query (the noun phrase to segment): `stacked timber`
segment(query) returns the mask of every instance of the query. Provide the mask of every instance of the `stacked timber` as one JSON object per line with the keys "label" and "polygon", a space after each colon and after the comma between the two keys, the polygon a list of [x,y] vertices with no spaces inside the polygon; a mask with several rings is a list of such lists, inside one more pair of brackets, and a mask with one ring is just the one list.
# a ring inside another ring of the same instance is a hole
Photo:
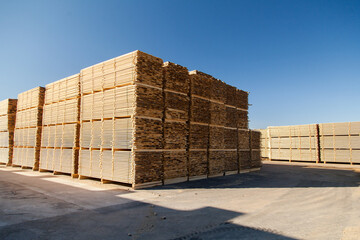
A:
{"label": "stacked timber", "polygon": [[226,173],[231,173],[238,170],[237,161],[237,155],[231,155],[232,152],[231,149],[225,149],[225,136],[226,108],[225,104],[226,100],[225,89],[226,91],[225,84],[223,82],[210,76],[208,80],[210,83],[210,92],[208,96],[210,106],[209,110],[210,116],[209,135],[208,160],[209,164],[208,175],[209,177],[222,176]]}
{"label": "stacked timber", "polygon": [[220,176],[237,173],[241,170],[250,168],[251,155],[250,152],[248,128],[248,93],[237,89],[207,74],[195,70],[190,72],[191,87],[190,96],[191,97],[189,125],[190,132],[189,139],[189,171],[190,179],[197,179],[202,176],[207,177]]}
{"label": "stacked timber", "polygon": [[76,176],[77,174],[79,138],[80,97],[80,89],[79,74],[74,75],[46,85],[45,90],[45,101],[43,110],[42,135],[40,157],[40,170],[46,170],[61,173],[67,173]]}
{"label": "stacked timber", "polygon": [[15,121],[16,117],[17,99],[7,99],[0,102],[0,163],[8,165],[12,164],[13,155],[14,135]]}
{"label": "stacked timber", "polygon": [[132,162],[134,167],[133,174],[133,187],[138,188],[153,185],[161,185],[164,178],[164,168],[163,163],[164,159],[163,150],[164,143],[163,140],[164,132],[163,128],[164,108],[164,95],[163,72],[163,63],[162,59],[137,51],[136,53],[136,73],[134,81],[134,85],[136,89],[135,98],[136,96],[136,104],[132,120],[134,125],[133,140],[133,155]]}
{"label": "stacked timber", "polygon": [[325,163],[360,163],[360,122],[345,122],[343,123],[327,123],[319,124],[320,141],[321,151],[321,161]]}
{"label": "stacked timber", "polygon": [[249,131],[250,139],[251,158],[251,162],[250,166],[252,169],[256,168],[260,168],[262,164],[261,163],[261,131],[251,130]]}
{"label": "stacked timber", "polygon": [[207,177],[209,164],[208,159],[208,152],[210,128],[210,103],[209,99],[210,93],[210,80],[211,76],[197,71],[189,71],[190,83],[190,96],[189,123],[189,180],[195,180]]}
{"label": "stacked timber", "polygon": [[237,116],[236,88],[232,86],[225,84],[224,88],[225,102],[225,110],[224,114],[225,118],[224,129],[224,138],[225,160],[225,174],[238,173],[240,169],[240,163],[238,143],[239,143]]}
{"label": "stacked timber", "polygon": [[101,63],[82,70],[80,74],[81,98],[81,110],[80,119],[81,123],[80,136],[79,173],[80,177],[91,177],[137,185],[150,182],[161,184],[162,178],[163,118],[164,105],[163,100],[162,60],[139,51],[130,53]]}
{"label": "stacked timber", "polygon": [[187,181],[188,180],[189,166],[188,146],[189,126],[188,120],[189,116],[190,98],[189,99],[190,89],[190,80],[187,68],[181,66],[170,62],[163,63],[163,98],[164,104],[163,127],[163,180],[164,184]]}
{"label": "stacked timber", "polygon": [[319,162],[318,140],[318,132],[316,124],[312,124],[308,125],[283,126],[277,127],[268,127],[269,151],[269,156],[270,160],[277,160],[298,161]]}
{"label": "stacked timber", "polygon": [[261,157],[264,159],[268,159],[269,157],[269,145],[268,134],[268,130],[266,129],[260,129],[257,131],[259,131],[261,136],[260,137],[260,141]]}
{"label": "stacked timber", "polygon": [[14,135],[14,142],[13,165],[32,168],[34,170],[38,170],[39,166],[40,148],[42,128],[42,114],[43,110],[44,98],[45,89],[42,87],[39,87],[29,90],[18,95],[17,109],[16,114],[16,119]]}
{"label": "stacked timber", "polygon": [[236,126],[238,130],[238,143],[239,167],[240,171],[248,171],[251,167],[251,159],[250,136],[249,128],[248,113],[248,92],[243,91],[236,88],[235,96],[236,118]]}

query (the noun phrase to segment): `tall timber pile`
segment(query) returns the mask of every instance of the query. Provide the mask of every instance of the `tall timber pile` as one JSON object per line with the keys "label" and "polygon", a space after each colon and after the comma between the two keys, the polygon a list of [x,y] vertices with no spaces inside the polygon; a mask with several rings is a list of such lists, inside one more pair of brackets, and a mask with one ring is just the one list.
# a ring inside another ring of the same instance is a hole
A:
{"label": "tall timber pile", "polygon": [[258,150],[252,154],[250,143],[250,132],[248,128],[248,93],[234,88],[211,76],[197,71],[188,72],[186,68],[170,62],[164,62],[158,58],[139,51],[136,51],[81,70],[80,75],[81,97],[79,173],[80,177],[92,177],[131,184],[135,187],[170,183],[234,173],[241,171],[260,167]]}
{"label": "tall timber pile", "polygon": [[273,159],[295,161],[308,161],[317,162],[319,158],[318,152],[317,135],[317,127],[315,123],[310,125],[285,126],[281,127],[269,127],[269,131],[270,151],[269,156]]}
{"label": "tall timber pile", "polygon": [[319,124],[319,135],[321,160],[325,163],[330,163],[332,162],[337,163],[341,163],[360,164],[360,122],[345,122],[343,123],[327,123]]}
{"label": "tall timber pile", "polygon": [[79,136],[80,97],[80,89],[79,74],[74,75],[46,85],[45,90],[46,91],[43,112],[42,131],[42,135],[40,157],[40,170],[48,170],[56,172],[77,175]]}
{"label": "tall timber pile", "polygon": [[13,154],[14,134],[15,123],[16,113],[17,99],[7,99],[0,102],[0,162],[7,165],[11,165],[12,163]]}
{"label": "tall timber pile", "polygon": [[248,129],[248,93],[231,86],[207,74],[197,71],[189,72],[187,68],[161,59],[139,51],[135,51],[83,69],[80,73],[47,85],[45,91],[45,101],[43,96],[44,88],[37,88],[19,95],[15,139],[14,165],[49,171],[56,173],[67,173],[80,178],[97,178],[103,181],[114,181],[129,184],[134,188],[146,187],[238,173],[260,168],[260,133]]}
{"label": "tall timber pile", "polygon": [[37,171],[39,167],[40,147],[41,140],[42,120],[42,113],[44,101],[44,97],[45,89],[42,87],[38,87],[19,94],[18,97],[15,128],[14,137],[14,142],[13,165],[32,168]]}
{"label": "tall timber pile", "polygon": [[265,130],[261,130],[261,144],[262,157],[271,160],[300,161],[323,163],[337,163],[360,164],[360,122],[346,122],[344,123],[328,123],[304,125],[269,127]]}

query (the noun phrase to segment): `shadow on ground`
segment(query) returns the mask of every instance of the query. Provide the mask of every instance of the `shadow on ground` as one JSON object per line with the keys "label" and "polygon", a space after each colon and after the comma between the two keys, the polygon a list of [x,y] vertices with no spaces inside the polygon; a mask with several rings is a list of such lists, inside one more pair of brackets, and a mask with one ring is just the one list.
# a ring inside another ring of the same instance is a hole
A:
{"label": "shadow on ground", "polygon": [[156,187],[152,188],[157,190],[191,188],[201,188],[205,189],[218,188],[286,188],[329,187],[355,187],[360,186],[360,173],[349,170],[336,169],[318,168],[313,168],[305,166],[301,166],[277,164],[267,164],[265,163],[260,171],[214,178],[168,185]]}
{"label": "shadow on ground", "polygon": [[[13,171],[1,171],[0,184],[0,239],[92,239],[228,239],[294,239],[284,236],[280,233],[265,229],[257,229],[231,223],[231,219],[243,215],[243,213],[211,207],[205,207],[186,211],[173,209],[120,197],[130,191],[116,189],[112,190],[93,191],[48,180],[56,177],[48,174],[46,175],[30,176],[19,174],[19,170]],[[227,179],[230,183],[233,178]],[[30,170],[20,170],[25,172]]]}

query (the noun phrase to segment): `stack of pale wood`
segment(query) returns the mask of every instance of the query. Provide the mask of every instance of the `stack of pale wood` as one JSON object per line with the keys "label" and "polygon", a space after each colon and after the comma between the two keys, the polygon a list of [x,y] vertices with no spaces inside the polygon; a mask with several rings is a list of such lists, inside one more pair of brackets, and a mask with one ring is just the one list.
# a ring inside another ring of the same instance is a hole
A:
{"label": "stack of pale wood", "polygon": [[73,176],[77,176],[79,137],[80,98],[80,87],[79,74],[74,75],[46,85],[45,90],[45,101],[43,110],[42,135],[40,157],[40,170],[47,170],[62,173],[72,174]]}
{"label": "stack of pale wood", "polygon": [[309,161],[319,163],[346,163],[355,164],[360,163],[360,122],[347,122],[343,123],[328,123],[305,125],[289,126],[271,127],[261,130],[262,153],[262,157],[271,160],[304,161]]}
{"label": "stack of pale wood", "polygon": [[[80,75],[81,96],[80,133],[79,172],[80,177],[93,177],[102,179],[127,183],[132,183],[134,175],[134,166],[132,158],[135,157],[132,153],[135,124],[134,116],[135,108],[135,100],[137,92],[144,91],[147,96],[152,102],[143,101],[142,111],[152,111],[146,107],[155,102],[161,104],[162,100],[157,101],[155,96],[151,94],[152,87],[148,92],[146,87],[141,88],[134,85],[137,77],[141,75],[136,72],[136,66],[144,60],[137,51],[95,65],[81,70]],[[156,127],[161,127],[161,121],[157,121],[160,123],[153,127],[150,122],[145,122],[140,126],[145,130],[156,130]],[[146,145],[151,146],[151,142],[154,138],[149,135]]]}
{"label": "stack of pale wood", "polygon": [[17,109],[16,114],[16,119],[14,135],[14,142],[13,165],[17,166],[28,167],[38,171],[39,166],[40,148],[41,139],[42,121],[42,114],[43,110],[44,98],[45,89],[42,87],[38,87],[33,89],[29,90],[18,95]]}
{"label": "stack of pale wood", "polygon": [[318,132],[316,124],[312,124],[308,125],[283,126],[277,127],[268,127],[269,150],[269,158],[272,160],[305,161],[318,162],[319,160],[318,142],[317,140]]}
{"label": "stack of pale wood", "polygon": [[265,159],[268,159],[269,157],[269,144],[268,133],[268,129],[258,129],[258,132],[259,130],[261,136],[260,137],[260,141],[261,157]]}
{"label": "stack of pale wood", "polygon": [[360,122],[346,122],[344,123],[327,123],[319,124],[320,141],[321,151],[321,161],[325,163],[329,162],[342,163],[360,163]]}
{"label": "stack of pale wood", "polygon": [[7,99],[0,102],[0,163],[8,165],[12,164],[13,153],[14,135],[14,131],[16,115],[17,99]]}
{"label": "stack of pale wood", "polygon": [[136,51],[81,70],[80,75],[81,96],[79,173],[80,177],[92,177],[132,184],[134,188],[160,184],[165,184],[233,173],[260,166],[257,159],[252,162],[252,155],[256,158],[256,154],[251,154],[250,137],[248,126],[248,93],[234,88],[211,76],[197,71],[189,72],[185,67],[169,62],[164,63],[161,59],[139,51]]}

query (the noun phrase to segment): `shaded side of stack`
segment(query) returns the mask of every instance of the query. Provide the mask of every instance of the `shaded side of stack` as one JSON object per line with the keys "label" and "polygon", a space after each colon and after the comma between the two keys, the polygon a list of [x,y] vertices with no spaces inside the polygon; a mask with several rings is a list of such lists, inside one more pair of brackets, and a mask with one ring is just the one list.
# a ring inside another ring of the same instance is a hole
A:
{"label": "shaded side of stack", "polygon": [[210,93],[210,80],[211,76],[197,71],[189,71],[190,83],[190,98],[189,121],[189,180],[193,180],[205,178],[208,176],[209,168],[209,151],[210,119],[210,103],[209,99]]}
{"label": "shaded side of stack", "polygon": [[262,164],[261,161],[261,132],[259,131],[254,130],[250,130],[250,139],[251,157],[251,162],[250,167],[253,169],[260,168]]}
{"label": "shaded side of stack", "polygon": [[40,156],[40,170],[47,170],[64,173],[73,174],[75,177],[77,173],[78,158],[79,136],[80,98],[80,89],[79,74],[74,75],[46,85],[45,90],[45,101],[43,111],[42,132],[42,136]]}
{"label": "shaded side of stack", "polygon": [[152,185],[162,184],[164,177],[164,156],[163,152],[164,144],[164,123],[163,125],[165,104],[164,100],[163,67],[163,60],[159,58],[137,51],[136,66],[136,73],[134,81],[135,89],[135,105],[134,114],[132,119],[134,128],[133,135],[132,161],[132,173],[133,187],[146,187],[148,182]]}
{"label": "shaded side of stack", "polygon": [[187,181],[188,179],[189,166],[188,145],[189,125],[188,121],[189,115],[189,107],[190,101],[189,97],[190,85],[190,81],[187,68],[181,66],[170,62],[163,63],[163,96],[164,104],[163,127],[163,180],[164,184]]}
{"label": "shaded side of stack", "polygon": [[34,170],[38,170],[39,166],[40,150],[41,137],[42,129],[42,115],[43,109],[45,88],[41,87],[38,87],[19,94],[18,97],[17,107],[15,128],[14,135],[14,144],[13,165],[32,168]]}
{"label": "shaded side of stack", "polygon": [[91,177],[126,183],[132,183],[131,167],[131,152],[133,139],[133,131],[134,127],[132,117],[134,113],[135,99],[135,91],[134,80],[136,77],[136,69],[137,53],[133,52],[128,54],[103,62],[81,70],[80,75],[81,109],[80,112],[80,143],[78,172],[80,177]]}
{"label": "shaded side of stack", "polygon": [[225,84],[224,95],[225,93],[225,111],[224,116],[225,116],[224,139],[224,148],[228,151],[224,152],[228,155],[225,158],[226,162],[225,167],[225,174],[238,173],[241,167],[240,164],[240,150],[249,148],[240,145],[243,136],[239,134],[238,122],[237,116],[238,110],[236,106],[238,105],[236,101],[237,90],[235,87]]}
{"label": "shaded side of stack", "polygon": [[[219,176],[238,173],[240,170],[251,168],[251,155],[249,141],[248,116],[247,112],[248,106],[248,93],[237,89],[207,74],[197,71],[191,71],[190,74],[191,85],[190,130],[189,144],[190,178],[198,179],[201,176],[206,177]],[[204,174],[202,175],[192,174],[192,172]]]}
{"label": "shaded side of stack", "polygon": [[247,170],[251,168],[251,149],[249,141],[250,137],[249,127],[248,112],[248,92],[243,91],[236,88],[235,98],[236,116],[236,120],[238,132],[238,142],[239,140],[238,147],[239,160],[240,168],[239,166],[240,171]]}
{"label": "shaded side of stack", "polygon": [[[231,173],[234,171],[238,172],[238,166],[237,155],[233,149],[225,149],[225,136],[226,114],[226,95],[225,93],[226,87],[225,83],[209,75],[208,80],[210,86],[210,90],[207,96],[209,103],[209,112],[210,116],[209,127],[209,135],[208,158],[208,176],[211,177],[222,176],[226,173]],[[236,143],[236,138],[232,142]]]}
{"label": "shaded side of stack", "polygon": [[269,137],[268,135],[270,149],[269,156],[269,160],[277,160],[300,161],[304,161],[319,162],[318,145],[317,126],[315,123],[310,125],[301,125],[289,126],[273,127],[269,127]]}
{"label": "shaded side of stack", "polygon": [[15,121],[16,117],[17,99],[7,99],[0,102],[0,163],[8,165],[12,164],[13,155],[14,135]]}
{"label": "shaded side of stack", "polygon": [[321,161],[325,163],[360,163],[360,122],[345,122],[343,123],[327,123],[319,124],[320,139],[321,153]]}

